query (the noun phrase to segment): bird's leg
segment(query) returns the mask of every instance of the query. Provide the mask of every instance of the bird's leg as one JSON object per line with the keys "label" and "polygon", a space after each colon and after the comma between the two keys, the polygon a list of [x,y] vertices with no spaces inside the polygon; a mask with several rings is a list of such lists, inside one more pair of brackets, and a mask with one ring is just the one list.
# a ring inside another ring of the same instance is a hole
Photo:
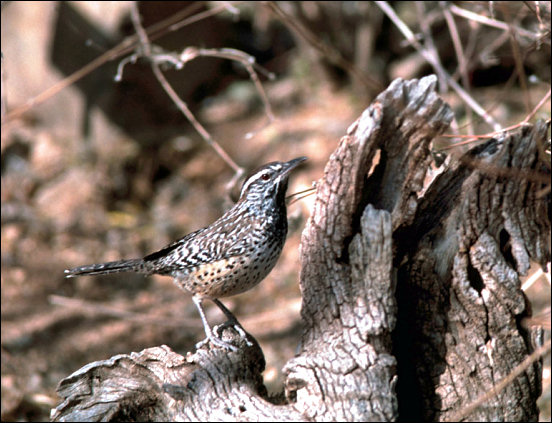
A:
{"label": "bird's leg", "polygon": [[234,315],[229,309],[225,307],[223,303],[217,299],[213,298],[212,300],[226,316],[228,320],[225,324],[230,326],[234,328],[246,342],[249,347],[254,345],[248,339],[247,334],[237,319]]}
{"label": "bird's leg", "polygon": [[[211,341],[215,345],[219,347],[227,349],[232,351],[236,351],[239,349],[237,347],[215,336],[206,318],[203,308],[202,304],[203,298],[199,296],[195,295],[192,298],[198,310],[203,323],[205,332],[207,337],[206,339],[196,344],[196,349],[200,348],[208,342]],[[228,313],[232,313],[226,309]],[[234,320],[237,321],[234,316]]]}
{"label": "bird's leg", "polygon": [[234,315],[222,302],[217,299],[213,298],[214,299],[211,299],[219,308],[224,314],[227,318],[229,322],[233,324],[238,323],[237,319]]}

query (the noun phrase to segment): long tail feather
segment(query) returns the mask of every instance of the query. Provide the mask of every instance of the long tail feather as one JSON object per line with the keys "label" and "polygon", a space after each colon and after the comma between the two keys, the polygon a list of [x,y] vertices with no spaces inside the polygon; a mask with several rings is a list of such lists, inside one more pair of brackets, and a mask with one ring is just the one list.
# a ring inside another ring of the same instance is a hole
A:
{"label": "long tail feather", "polygon": [[129,260],[124,260],[108,262],[104,263],[87,265],[65,270],[66,277],[73,277],[81,275],[94,275],[114,273],[125,272],[145,272],[144,263],[143,259],[131,259]]}

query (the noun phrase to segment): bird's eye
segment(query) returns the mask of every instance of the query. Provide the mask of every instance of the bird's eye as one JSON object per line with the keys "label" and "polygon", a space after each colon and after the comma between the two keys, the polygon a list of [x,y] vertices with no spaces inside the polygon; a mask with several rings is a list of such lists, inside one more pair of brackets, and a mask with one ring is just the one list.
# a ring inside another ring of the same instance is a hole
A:
{"label": "bird's eye", "polygon": [[265,173],[261,175],[261,179],[265,181],[268,181],[270,179],[270,175],[267,173]]}

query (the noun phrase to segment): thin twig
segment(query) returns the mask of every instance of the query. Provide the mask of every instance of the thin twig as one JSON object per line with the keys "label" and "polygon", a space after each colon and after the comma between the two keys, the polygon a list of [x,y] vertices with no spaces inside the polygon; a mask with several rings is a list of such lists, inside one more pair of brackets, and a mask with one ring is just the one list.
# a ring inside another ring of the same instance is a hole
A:
{"label": "thin twig", "polygon": [[[398,16],[388,3],[387,1],[377,1],[375,2],[404,35],[406,39],[434,68],[439,67],[439,63],[435,62],[434,57],[425,50],[420,44],[411,30]],[[447,82],[451,87],[472,109],[477,114],[496,131],[501,130],[501,125],[481,106],[477,102],[443,69],[442,71],[447,80]]]}
{"label": "thin twig", "polygon": [[[516,34],[513,28],[513,24],[508,24],[508,33],[513,56],[515,65],[516,71],[523,95],[525,102],[525,107],[528,114],[531,109],[531,104],[530,95],[527,83],[527,78],[525,73],[522,55],[520,51],[520,47],[517,39]],[[502,5],[502,9],[504,10],[505,17],[509,15],[508,6]]]}
{"label": "thin twig", "polygon": [[98,57],[72,74],[48,88],[36,96],[30,99],[20,106],[15,108],[6,115],[2,122],[2,126],[18,118],[32,108],[44,102],[66,88],[79,80],[110,60],[114,60],[127,52],[131,50],[136,38],[132,37],[128,37],[115,47],[109,50]]}
{"label": "thin twig", "polygon": [[545,273],[542,269],[543,268],[538,268],[530,277],[525,280],[521,287],[521,290],[525,292]]}
{"label": "thin twig", "polygon": [[137,2],[136,1],[131,3],[131,17],[134,28],[138,36],[141,48],[143,49],[143,54],[147,56],[151,56],[151,45],[146,32],[142,26]]}
{"label": "thin twig", "polygon": [[[449,30],[459,66],[459,71],[463,86],[469,91],[470,89],[470,80],[468,76],[468,69],[466,57],[463,50],[462,44],[456,23],[450,11],[447,7],[442,7],[443,14]],[[466,107],[467,113],[466,120],[468,127],[467,132],[472,133],[474,132],[472,124],[472,110],[468,107]],[[445,2],[439,2],[442,4]]]}
{"label": "thin twig", "polygon": [[[494,19],[489,18],[459,7],[451,3],[450,8],[451,12],[457,15],[465,18],[471,20],[493,27],[506,31],[509,31],[510,27],[508,24]],[[520,35],[535,41],[539,36],[538,34],[528,31],[522,28],[516,26],[512,26],[512,29]]]}
{"label": "thin twig", "polygon": [[519,128],[521,126],[527,125],[529,121],[538,111],[551,97],[551,90],[549,90],[530,113],[526,117],[522,122],[515,124],[503,129],[500,131],[488,133],[480,135],[468,135],[448,134],[444,134],[440,137],[449,138],[467,138],[467,140],[439,148],[439,151],[449,150],[455,148],[472,143],[476,141],[482,141],[496,136],[508,131]]}
{"label": "thin twig", "polygon": [[[139,37],[135,34],[126,38],[118,44],[72,74],[48,88],[36,96],[30,99],[22,105],[15,108],[4,116],[2,120],[2,126],[18,118],[32,108],[41,104],[69,86],[81,79],[107,62],[114,60],[128,53],[134,49]],[[172,31],[215,15],[228,9],[225,5],[215,7],[212,9],[187,17],[201,6],[201,2],[192,3],[185,9],[149,27],[146,31],[151,41],[157,39],[168,32]]]}
{"label": "thin twig", "polygon": [[201,56],[214,57],[237,61],[243,64],[255,85],[264,104],[269,124],[275,120],[269,101],[254,68],[256,58],[239,50],[229,48],[211,49],[188,47],[178,56],[172,53],[160,52],[155,52],[147,35],[141,24],[137,7],[135,4],[132,10],[132,21],[140,40],[142,50],[121,63],[119,67],[117,78],[121,79],[124,66],[127,62],[131,62],[142,55],[150,60],[153,72],[161,85],[170,98],[192,124],[198,133],[235,172],[234,176],[227,186],[232,187],[244,173],[243,169],[237,165],[208,132],[195,117],[184,101],[178,95],[163,75],[159,65],[169,63],[178,69],[182,69],[187,62]]}
{"label": "thin twig", "polygon": [[313,182],[313,187],[291,194],[286,197],[286,201],[288,205],[294,204],[294,203],[311,195],[315,194],[316,190],[316,184],[317,183]]}
{"label": "thin twig", "polygon": [[180,55],[180,59],[184,62],[188,61],[200,56],[215,57],[239,62],[243,64],[255,85],[263,103],[265,108],[265,111],[269,119],[269,123],[273,122],[275,118],[267,96],[264,90],[256,72],[253,67],[256,61],[255,57],[239,50],[230,48],[210,49],[189,47]]}
{"label": "thin twig", "polygon": [[169,83],[159,68],[159,62],[152,57],[152,48],[151,43],[146,33],[141,24],[136,3],[133,3],[131,10],[132,21],[140,40],[142,52],[146,57],[151,58],[151,66],[154,74],[162,87],[179,109],[186,117],[202,137],[228,165],[233,169],[236,174],[243,174],[243,169],[237,165],[218,143],[214,140],[208,132],[195,117],[184,101],[178,95]]}
{"label": "thin twig", "polygon": [[444,69],[440,60],[439,55],[432,37],[430,26],[425,17],[427,13],[424,2],[414,2],[416,9],[420,26],[424,36],[424,43],[427,53],[432,56],[432,60],[438,66],[434,66],[434,69],[437,74],[439,81],[439,92],[442,94],[446,93],[448,89],[447,79],[444,73]]}
{"label": "thin twig", "polygon": [[295,33],[304,39],[324,56],[328,61],[342,69],[356,78],[369,89],[373,91],[381,91],[384,87],[377,81],[371,78],[342,56],[340,52],[323,41],[318,36],[287,13],[274,1],[271,1],[263,3],[274,13],[278,16],[283,23]]}
{"label": "thin twig", "polygon": [[529,121],[538,111],[550,98],[551,96],[551,91],[550,88],[544,97],[543,97],[535,107],[527,116],[523,121],[522,123],[525,123]]}
{"label": "thin twig", "polygon": [[160,69],[158,64],[152,63],[152,69],[156,77],[167,94],[175,104],[192,124],[196,130],[202,137],[216,152],[237,174],[243,174],[244,170],[235,163],[230,157],[211,136],[208,132],[195,117],[187,106],[185,102],[183,102],[166,79]]}

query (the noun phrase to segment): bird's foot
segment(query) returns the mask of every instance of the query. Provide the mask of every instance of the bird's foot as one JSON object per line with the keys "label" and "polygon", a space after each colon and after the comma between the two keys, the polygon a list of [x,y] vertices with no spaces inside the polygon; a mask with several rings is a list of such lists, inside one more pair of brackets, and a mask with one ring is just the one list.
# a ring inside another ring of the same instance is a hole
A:
{"label": "bird's foot", "polygon": [[246,343],[250,347],[254,345],[249,339],[249,335],[243,328],[239,322],[234,318],[223,323],[219,325],[214,328],[215,332],[221,337],[224,329],[229,327],[234,329]]}
{"label": "bird's foot", "polygon": [[234,329],[245,342],[248,347],[255,345],[248,339],[249,336],[237,320],[233,319],[228,321],[214,327],[212,332],[207,334],[207,338],[199,342],[195,345],[196,349],[199,349],[205,345],[210,342],[214,345],[231,351],[238,351],[238,347],[222,339],[223,331],[226,328],[230,328]]}
{"label": "bird's foot", "polygon": [[203,340],[195,344],[196,351],[197,350],[198,350],[210,342],[214,345],[221,348],[231,351],[235,352],[239,350],[239,348],[223,340],[212,334]]}

